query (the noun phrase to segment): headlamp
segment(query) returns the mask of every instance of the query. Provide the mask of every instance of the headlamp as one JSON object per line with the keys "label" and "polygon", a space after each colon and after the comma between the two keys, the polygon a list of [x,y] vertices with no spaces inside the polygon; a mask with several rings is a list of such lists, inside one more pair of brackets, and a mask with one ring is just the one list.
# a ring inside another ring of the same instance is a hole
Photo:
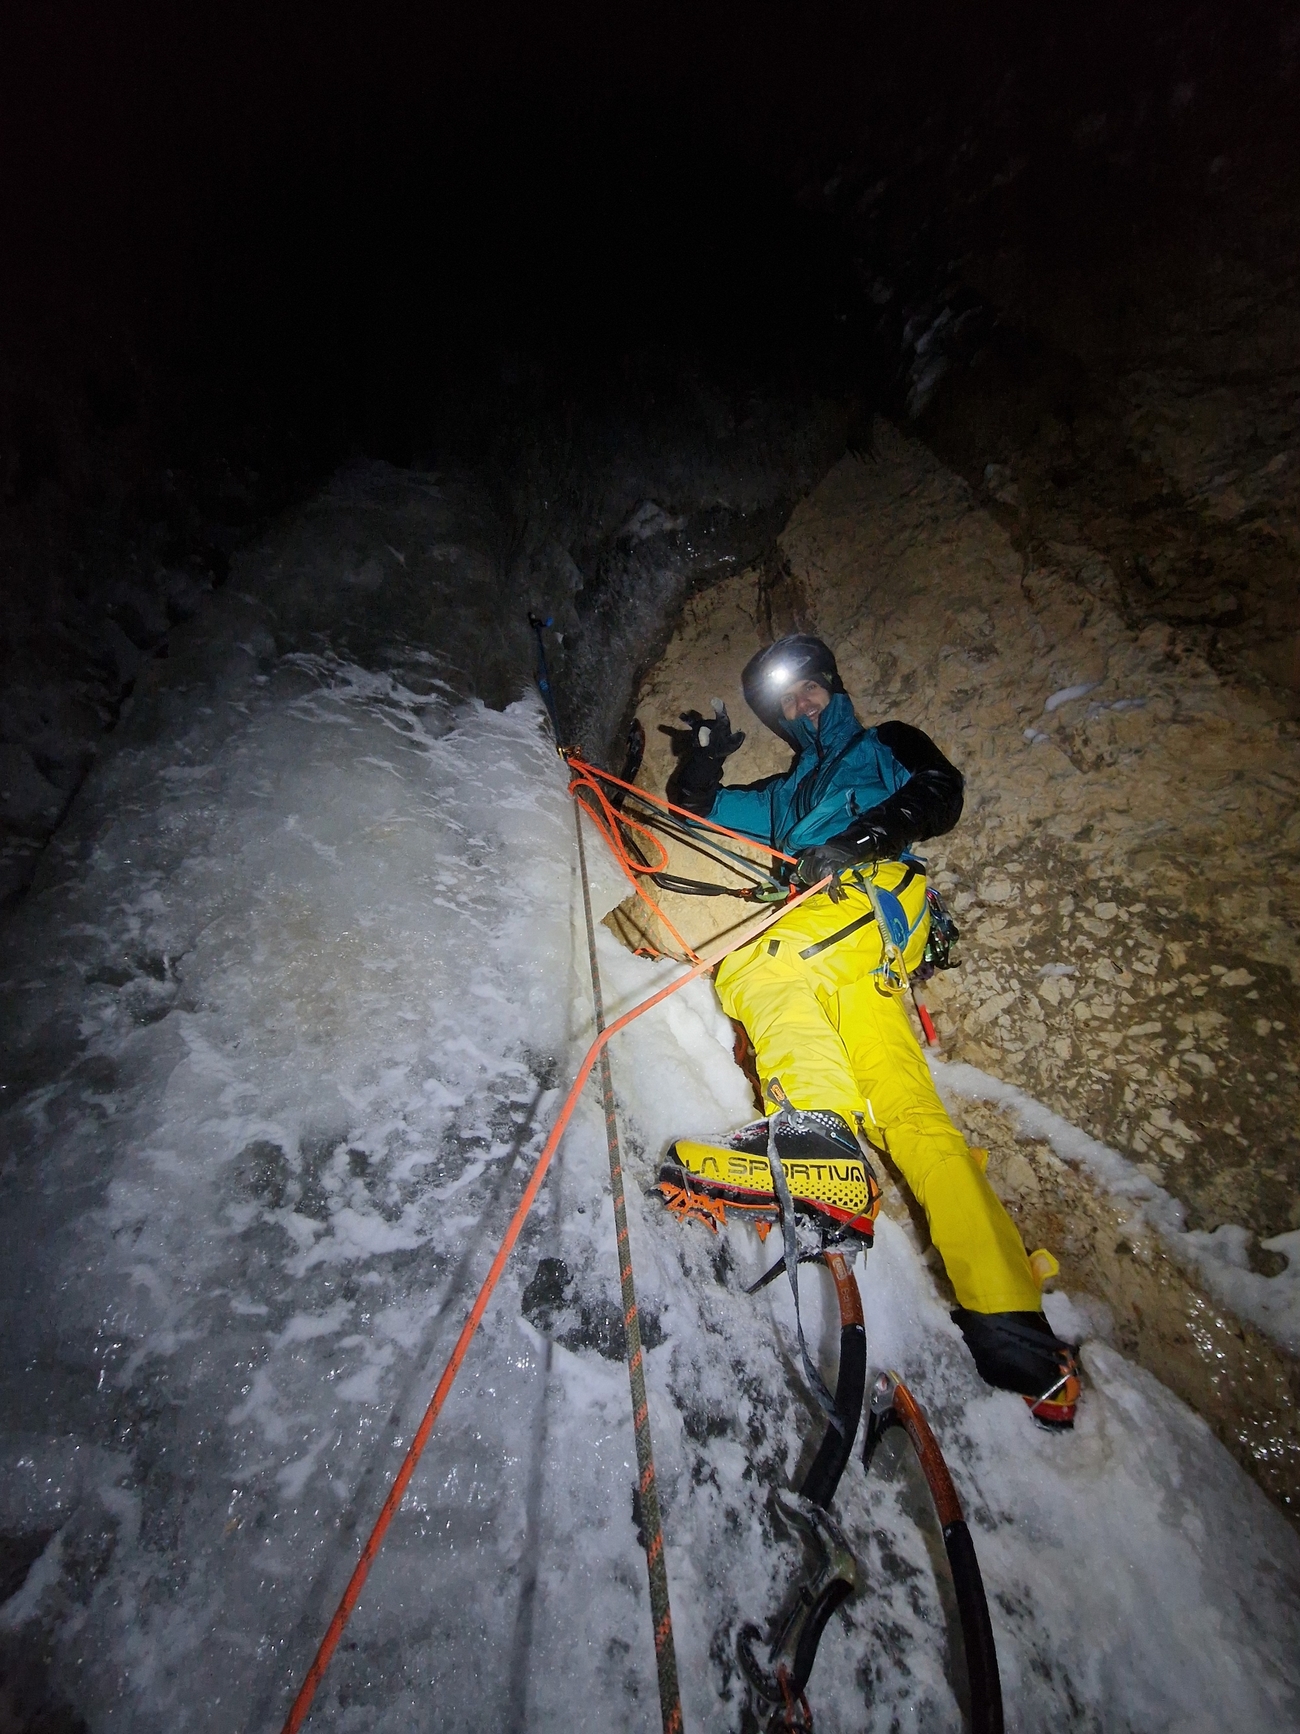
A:
{"label": "headlamp", "polygon": [[778,663],[766,671],[765,678],[768,684],[778,692],[788,685],[794,685],[794,672],[787,664]]}

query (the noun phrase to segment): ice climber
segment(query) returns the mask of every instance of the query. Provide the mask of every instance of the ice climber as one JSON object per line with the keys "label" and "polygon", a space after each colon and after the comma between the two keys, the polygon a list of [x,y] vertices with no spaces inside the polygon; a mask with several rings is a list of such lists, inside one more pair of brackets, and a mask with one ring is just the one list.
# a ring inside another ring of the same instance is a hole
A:
{"label": "ice climber", "polygon": [[[869,1227],[880,1196],[865,1153],[869,1146],[889,1155],[923,1209],[959,1304],[953,1316],[985,1381],[1024,1395],[1040,1422],[1071,1426],[1079,1393],[1075,1357],[1044,1319],[1039,1287],[1017,1230],[941,1102],[899,995],[880,978],[887,962],[879,921],[883,918],[909,970],[921,960],[929,925],[924,864],[910,854],[911,845],[952,829],[963,810],[963,778],[924,732],[898,720],[867,728],[858,720],[830,650],[814,636],[797,634],[778,641],[751,659],[743,674],[743,692],[752,711],[796,751],[792,769],[745,786],[722,787],[723,762],[742,743],[722,708],[711,720],[689,712],[692,738],[674,773],[670,792],[687,809],[797,858],[795,880],[806,888],[833,874],[832,884],[721,963],[716,983],[724,1010],[750,1034],[766,1101],[777,1109],[774,1143],[798,1210],[816,1214],[830,1231]],[[678,1139],[664,1172],[733,1202],[772,1201],[768,1122],[760,1119],[717,1144]]]}

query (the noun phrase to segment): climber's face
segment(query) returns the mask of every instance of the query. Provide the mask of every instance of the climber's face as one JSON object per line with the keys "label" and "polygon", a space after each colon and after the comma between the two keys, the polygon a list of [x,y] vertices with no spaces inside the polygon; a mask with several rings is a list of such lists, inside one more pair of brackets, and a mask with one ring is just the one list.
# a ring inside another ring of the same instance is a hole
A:
{"label": "climber's face", "polygon": [[780,703],[782,714],[788,722],[798,717],[806,717],[816,726],[822,712],[829,703],[831,695],[825,687],[815,680],[805,679],[796,683],[781,694]]}

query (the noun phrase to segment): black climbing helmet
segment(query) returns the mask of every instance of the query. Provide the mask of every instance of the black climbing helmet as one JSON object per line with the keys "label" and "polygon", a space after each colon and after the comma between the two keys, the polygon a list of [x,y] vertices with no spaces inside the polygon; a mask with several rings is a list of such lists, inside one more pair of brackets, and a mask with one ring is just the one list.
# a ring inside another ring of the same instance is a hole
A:
{"label": "black climbing helmet", "polygon": [[771,729],[793,745],[797,744],[781,711],[780,695],[797,682],[808,679],[816,681],[833,694],[845,692],[834,657],[824,642],[810,634],[798,633],[781,638],[755,655],[746,666],[742,676],[743,694],[752,711]]}

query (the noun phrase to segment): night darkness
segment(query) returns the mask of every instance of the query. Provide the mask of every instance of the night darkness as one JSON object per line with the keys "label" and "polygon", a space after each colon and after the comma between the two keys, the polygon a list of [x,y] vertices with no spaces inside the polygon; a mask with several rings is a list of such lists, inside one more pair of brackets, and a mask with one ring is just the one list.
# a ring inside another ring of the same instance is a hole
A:
{"label": "night darkness", "polygon": [[[1202,304],[1208,256],[1226,251],[1256,276],[1252,292],[1275,300],[1294,279],[1296,129],[1289,122],[1296,43],[1286,5],[1059,8],[1048,22],[1033,7],[770,5],[541,14],[526,8],[208,8],[28,7],[9,12],[2,74],[4,375],[0,378],[0,464],[10,596],[3,658],[59,662],[55,639],[93,636],[123,563],[204,561],[219,571],[249,530],[356,453],[407,463],[478,459],[511,425],[593,404],[645,405],[687,372],[733,394],[757,387],[838,402],[848,443],[861,444],[872,413],[909,414],[910,323],[948,305],[961,325],[953,373],[921,424],[947,459],[977,477],[996,448],[1029,446],[1043,414],[1099,423],[1065,465],[1091,513],[1114,517],[1114,448],[1125,439],[1113,383],[1166,352],[1161,327],[1186,314],[1212,330],[1224,312]],[[1123,565],[1140,578],[1145,552],[1126,548]],[[1132,586],[1136,610],[1169,602]]]}
{"label": "night darkness", "polygon": [[[873,386],[852,343],[827,344],[837,318],[860,348],[880,321],[861,279],[879,270],[917,299],[972,252],[1018,250],[1024,324],[1060,269],[1099,274],[1153,242],[1194,249],[1210,226],[1247,236],[1253,216],[1284,198],[1294,172],[1285,7],[1062,8],[1048,25],[1032,7],[852,6],[657,8],[613,16],[592,6],[545,17],[527,8],[220,8],[179,18],[163,9],[29,8],[6,24],[4,130],[9,429],[22,494],[54,463],[22,445],[59,443],[59,430],[23,430],[43,389],[59,382],[83,417],[104,429],[166,404],[169,437],[242,457],[259,440],[272,463],[322,466],[352,447],[402,459],[448,435],[427,407],[447,388],[473,391],[489,355],[513,352],[582,371],[657,347],[745,376],[821,361],[844,394]],[[1015,195],[973,201],[971,194],[1016,162]],[[1205,171],[1218,158],[1232,190],[1218,200]],[[1107,149],[1079,150],[1099,114]]]}

